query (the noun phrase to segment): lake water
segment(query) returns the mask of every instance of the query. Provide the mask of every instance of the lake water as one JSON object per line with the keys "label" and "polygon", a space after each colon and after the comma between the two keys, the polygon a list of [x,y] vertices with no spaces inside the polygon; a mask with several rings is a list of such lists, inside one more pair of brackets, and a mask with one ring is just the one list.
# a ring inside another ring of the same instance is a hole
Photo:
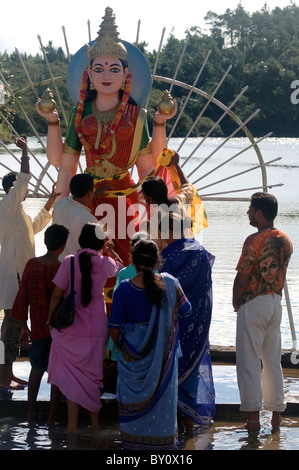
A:
{"label": "lake water", "polygon": [[[214,304],[210,335],[210,344],[232,346],[235,342],[236,315],[231,307],[232,288],[236,267],[241,251],[244,239],[255,230],[249,225],[247,215],[248,201],[204,200],[209,225],[198,238],[208,250],[216,256],[213,270]],[[251,147],[248,138],[234,138],[225,143],[223,138],[209,138],[200,146],[201,139],[194,138],[187,141],[180,150],[180,160],[183,170],[205,199],[211,194],[216,198],[237,198],[246,199],[262,185],[262,176],[256,152]],[[268,138],[259,143],[259,148],[265,162],[270,162],[277,158],[282,158],[266,167],[267,184],[280,185],[269,189],[279,200],[279,212],[275,225],[285,231],[290,237],[294,246],[294,252],[288,269],[287,282],[296,337],[299,337],[299,256],[298,252],[299,236],[299,194],[298,190],[299,172],[299,139],[279,138]],[[31,171],[37,178],[48,161],[36,139],[29,138],[28,145],[37,156],[39,164],[31,157]],[[283,348],[292,348],[293,342],[285,296],[283,300],[282,340]],[[19,171],[19,165],[8,152],[0,147],[0,177],[8,171],[2,164]],[[35,215],[45,200],[28,198],[24,204],[30,214]],[[46,188],[50,188],[57,177],[57,170],[50,166],[49,173],[52,178],[45,177],[43,181]],[[43,233],[36,235],[36,255],[44,254]],[[169,147],[176,150],[182,144],[182,139],[170,139]],[[8,148],[19,156],[19,152],[13,144]],[[189,160],[186,159],[197,146],[198,148]],[[84,170],[84,156],[80,162]],[[229,179],[233,175],[240,175]]]}
{"label": "lake water", "polygon": [[[249,225],[247,216],[248,202],[216,202],[206,201],[205,205],[208,216],[209,226],[202,234],[202,241],[205,247],[216,256],[213,272],[214,300],[213,317],[210,334],[211,344],[234,345],[236,316],[231,306],[232,285],[235,275],[235,268],[240,255],[244,239],[256,230]],[[279,212],[275,222],[276,226],[287,233],[293,242],[294,252],[289,267],[287,277],[287,283],[291,304],[292,313],[297,338],[299,330],[299,295],[298,291],[299,269],[298,245],[299,241],[299,195],[298,190],[299,166],[299,139],[276,139],[270,138],[259,145],[265,162],[279,157],[283,159],[267,167],[268,184],[283,184],[283,186],[269,189],[277,198],[279,202]],[[235,179],[233,184],[229,183],[233,189],[258,187],[261,183],[261,175],[259,169]],[[282,342],[284,348],[292,348],[292,339],[285,295],[283,299]],[[234,174],[249,166],[255,166],[254,156],[250,155],[247,162],[244,154],[241,160],[234,160],[225,171]],[[241,144],[235,139],[230,145],[232,151]],[[251,195],[255,190],[239,193],[245,197]]]}

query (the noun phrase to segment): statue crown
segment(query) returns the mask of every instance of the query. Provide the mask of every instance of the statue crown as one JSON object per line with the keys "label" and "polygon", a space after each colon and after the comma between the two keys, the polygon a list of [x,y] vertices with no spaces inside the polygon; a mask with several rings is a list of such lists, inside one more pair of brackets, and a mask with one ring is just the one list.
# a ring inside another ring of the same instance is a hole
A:
{"label": "statue crown", "polygon": [[119,35],[115,21],[115,16],[113,12],[112,8],[108,7],[105,10],[105,15],[104,15],[96,41],[92,47],[87,46],[88,50],[87,50],[89,66],[91,61],[97,57],[112,57],[124,60],[127,60],[127,51],[124,45],[120,42]]}

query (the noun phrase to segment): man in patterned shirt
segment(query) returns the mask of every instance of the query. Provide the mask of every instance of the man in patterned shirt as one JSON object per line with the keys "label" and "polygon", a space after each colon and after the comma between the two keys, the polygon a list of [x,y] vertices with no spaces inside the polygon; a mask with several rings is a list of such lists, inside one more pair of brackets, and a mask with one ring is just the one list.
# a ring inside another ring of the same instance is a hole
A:
{"label": "man in patterned shirt", "polygon": [[280,327],[282,311],[281,298],[288,264],[293,250],[291,241],[286,234],[274,227],[274,220],[277,214],[278,208],[277,200],[273,195],[261,192],[252,195],[248,215],[250,224],[259,230],[246,238],[236,270],[238,271],[233,285],[233,305],[237,315],[236,358],[237,376],[241,402],[240,410],[248,413],[246,428],[250,431],[260,431],[259,413],[262,408],[272,411],[272,430],[278,430],[280,425],[280,414],[285,408],[283,388],[283,378],[281,368],[281,338]]}

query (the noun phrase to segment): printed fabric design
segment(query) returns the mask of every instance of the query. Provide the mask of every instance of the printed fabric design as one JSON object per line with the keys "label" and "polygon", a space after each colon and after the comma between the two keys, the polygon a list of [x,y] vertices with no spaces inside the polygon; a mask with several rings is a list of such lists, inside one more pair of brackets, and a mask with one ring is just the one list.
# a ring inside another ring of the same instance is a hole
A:
{"label": "printed fabric design", "polygon": [[281,294],[284,285],[287,269],[293,249],[290,239],[280,230],[274,229],[259,232],[250,236],[245,240],[240,258],[236,269],[240,272],[250,274],[247,286],[239,304],[243,304],[258,296],[273,293]]}

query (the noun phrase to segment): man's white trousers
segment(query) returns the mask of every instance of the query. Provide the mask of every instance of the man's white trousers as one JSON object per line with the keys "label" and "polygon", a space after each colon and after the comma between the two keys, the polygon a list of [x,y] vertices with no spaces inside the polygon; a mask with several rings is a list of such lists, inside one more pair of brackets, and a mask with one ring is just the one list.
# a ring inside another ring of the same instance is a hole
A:
{"label": "man's white trousers", "polygon": [[237,377],[241,403],[240,410],[249,412],[264,409],[281,412],[285,410],[283,386],[283,378],[281,366],[281,333],[280,328],[282,312],[281,299],[278,294],[269,294],[256,297],[239,308],[237,315],[236,354]]}

